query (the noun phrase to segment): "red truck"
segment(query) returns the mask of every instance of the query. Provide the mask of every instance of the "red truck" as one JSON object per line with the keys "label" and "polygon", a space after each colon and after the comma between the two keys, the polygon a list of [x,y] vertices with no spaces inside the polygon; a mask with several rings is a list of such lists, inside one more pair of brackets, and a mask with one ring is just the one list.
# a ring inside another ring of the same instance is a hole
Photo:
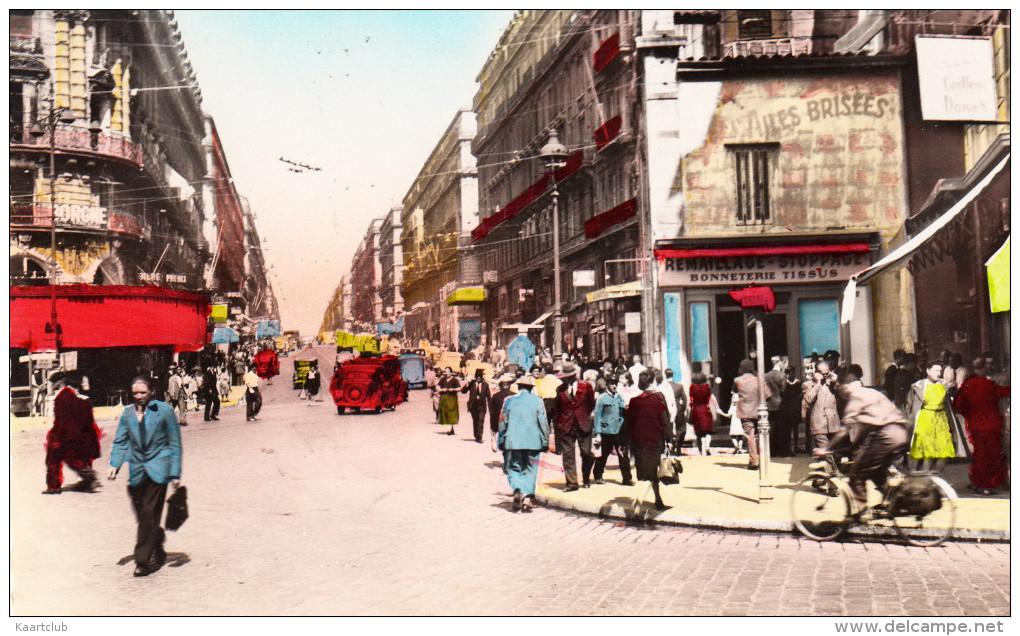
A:
{"label": "red truck", "polygon": [[402,402],[406,401],[408,394],[408,386],[401,376],[399,358],[385,354],[384,356],[361,356],[344,362],[337,367],[331,380],[329,389],[338,413],[342,415],[348,407],[354,411],[373,410],[378,414],[384,407],[392,410]]}

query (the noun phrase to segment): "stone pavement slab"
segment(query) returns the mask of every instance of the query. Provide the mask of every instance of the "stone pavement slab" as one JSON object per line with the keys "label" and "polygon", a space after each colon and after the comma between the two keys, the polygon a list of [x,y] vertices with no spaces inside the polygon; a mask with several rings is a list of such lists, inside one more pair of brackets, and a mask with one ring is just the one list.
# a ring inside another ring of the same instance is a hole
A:
{"label": "stone pavement slab", "polygon": [[[648,482],[636,482],[636,486],[624,486],[614,458],[609,461],[604,477],[606,483],[566,493],[561,457],[553,453],[542,454],[537,498],[550,506],[609,518],[701,527],[791,532],[790,501],[795,484],[807,473],[810,460],[807,455],[772,460],[769,476],[772,488],[760,488],[758,471],[746,470],[747,456],[727,453],[683,457],[684,470],[677,485],[661,485],[660,492],[668,510],[656,511],[651,507],[654,497]],[[943,475],[957,491],[957,529],[954,538],[1006,541],[1010,540],[1010,504],[1008,493],[984,498],[967,491],[967,463],[949,464]],[[866,527],[854,530],[861,534],[882,533],[880,528]]]}

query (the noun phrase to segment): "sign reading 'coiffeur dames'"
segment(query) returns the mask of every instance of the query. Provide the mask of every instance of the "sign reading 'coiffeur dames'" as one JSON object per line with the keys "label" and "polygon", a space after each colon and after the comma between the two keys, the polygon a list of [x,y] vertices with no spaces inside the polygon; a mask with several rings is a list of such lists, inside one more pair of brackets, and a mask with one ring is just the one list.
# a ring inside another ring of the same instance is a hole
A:
{"label": "sign reading 'coiffeur dames'", "polygon": [[724,257],[667,258],[660,261],[659,282],[661,286],[725,285],[754,283],[769,284],[791,284],[817,282],[844,281],[871,264],[867,254],[801,254],[797,255]]}

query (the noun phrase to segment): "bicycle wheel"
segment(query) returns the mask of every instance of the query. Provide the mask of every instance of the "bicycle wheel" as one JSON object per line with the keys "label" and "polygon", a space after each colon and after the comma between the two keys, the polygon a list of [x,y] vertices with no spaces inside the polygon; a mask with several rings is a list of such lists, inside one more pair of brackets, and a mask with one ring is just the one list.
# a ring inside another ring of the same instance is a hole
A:
{"label": "bicycle wheel", "polygon": [[925,515],[899,515],[893,514],[892,519],[893,524],[899,536],[912,545],[922,547],[931,547],[939,545],[951,536],[955,529],[956,509],[955,496],[951,494],[940,480],[936,480],[935,485],[939,500],[938,508]]}
{"label": "bicycle wheel", "polygon": [[829,476],[808,475],[796,485],[791,500],[791,510],[793,523],[799,532],[808,537],[817,541],[826,541],[834,539],[841,535],[849,525],[848,518],[851,509],[849,499],[845,493]]}

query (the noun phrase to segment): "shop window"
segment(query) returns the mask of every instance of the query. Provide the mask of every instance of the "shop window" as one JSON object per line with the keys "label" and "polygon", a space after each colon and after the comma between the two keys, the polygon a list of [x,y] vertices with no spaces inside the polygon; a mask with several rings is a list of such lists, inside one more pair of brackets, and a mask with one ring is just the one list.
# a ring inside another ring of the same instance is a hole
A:
{"label": "shop window", "polygon": [[774,162],[776,144],[754,144],[750,145],[729,146],[733,161],[736,193],[736,220],[739,225],[758,225],[771,223],[770,189],[771,166]]}
{"label": "shop window", "polygon": [[694,302],[690,304],[691,356],[691,361],[710,361],[710,347],[709,302]]}
{"label": "shop window", "polygon": [[745,40],[750,39],[766,39],[772,37],[772,31],[771,10],[737,10],[739,39]]}
{"label": "shop window", "polygon": [[812,353],[824,354],[828,350],[839,350],[839,322],[838,301],[834,299],[814,299],[812,300],[800,300],[798,304],[799,326],[802,357],[810,357]]}

